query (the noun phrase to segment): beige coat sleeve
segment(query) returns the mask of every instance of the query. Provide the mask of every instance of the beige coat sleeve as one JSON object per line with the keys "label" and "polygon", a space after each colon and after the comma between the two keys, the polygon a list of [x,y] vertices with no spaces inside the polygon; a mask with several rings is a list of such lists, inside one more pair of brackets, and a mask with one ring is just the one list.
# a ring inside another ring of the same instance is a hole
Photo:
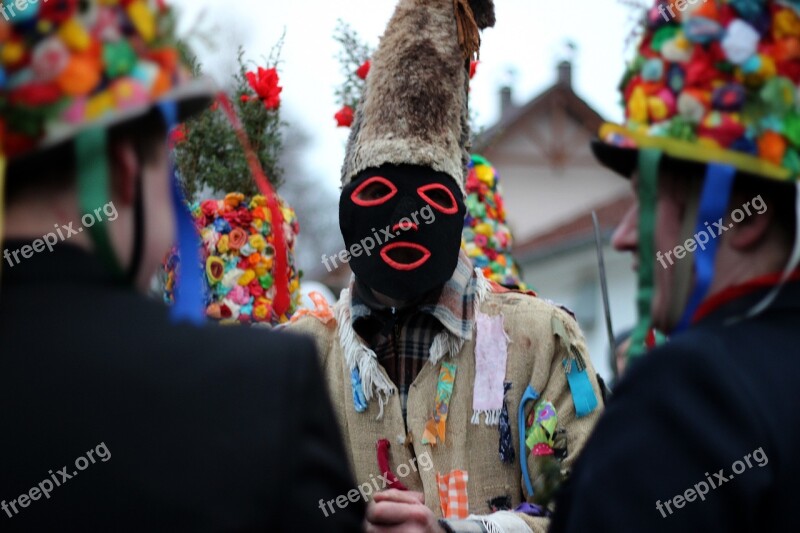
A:
{"label": "beige coat sleeve", "polygon": [[287,326],[286,330],[291,333],[309,336],[314,339],[316,345],[321,367],[325,370],[328,357],[332,349],[332,344],[336,336],[336,323],[334,318],[326,324],[312,316],[305,316]]}
{"label": "beige coat sleeve", "polygon": [[[554,327],[549,342],[542,342],[542,350],[548,351],[546,360],[550,364],[542,365],[536,359],[530,385],[539,394],[539,398],[525,405],[526,417],[542,399],[552,402],[558,415],[558,427],[566,429],[567,447],[567,455],[562,462],[562,471],[568,471],[580,453],[603,409],[602,398],[597,377],[587,350],[584,337],[577,323],[569,314],[558,308],[554,308],[552,318],[563,324],[566,335],[563,343],[557,336]],[[564,366],[563,361],[571,356],[568,348],[570,344],[579,351],[586,366],[586,370],[597,401],[597,407],[589,414],[581,418],[577,417]],[[549,525],[549,519],[532,517],[519,514],[528,526],[536,533],[545,533]],[[531,480],[535,486],[542,473],[538,471],[533,457],[529,455],[527,462]],[[526,486],[524,478],[521,486]],[[519,452],[526,453],[527,449]]]}

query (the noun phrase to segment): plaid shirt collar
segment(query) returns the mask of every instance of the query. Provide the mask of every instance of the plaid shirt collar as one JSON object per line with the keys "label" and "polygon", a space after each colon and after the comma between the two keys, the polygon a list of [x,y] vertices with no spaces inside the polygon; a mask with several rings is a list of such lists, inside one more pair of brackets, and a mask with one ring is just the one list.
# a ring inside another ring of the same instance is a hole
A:
{"label": "plaid shirt collar", "polygon": [[354,329],[358,332],[363,319],[374,319],[385,325],[395,314],[410,316],[421,313],[434,317],[450,334],[463,340],[472,340],[474,325],[475,303],[477,296],[477,278],[472,264],[465,252],[461,250],[456,268],[451,278],[438,290],[431,292],[401,309],[392,309],[379,303],[368,288],[355,278],[351,281],[350,292],[352,296],[351,303],[351,318]]}
{"label": "plaid shirt collar", "polygon": [[399,309],[393,309],[380,304],[369,289],[356,279],[351,284],[351,313],[352,327],[373,351],[399,393],[403,416],[406,417],[408,390],[428,360],[432,360],[431,349],[436,337],[444,330],[451,336],[463,341],[471,338],[474,321],[474,310],[477,293],[477,278],[469,259],[463,251],[459,257],[458,265],[451,279],[440,288]]}

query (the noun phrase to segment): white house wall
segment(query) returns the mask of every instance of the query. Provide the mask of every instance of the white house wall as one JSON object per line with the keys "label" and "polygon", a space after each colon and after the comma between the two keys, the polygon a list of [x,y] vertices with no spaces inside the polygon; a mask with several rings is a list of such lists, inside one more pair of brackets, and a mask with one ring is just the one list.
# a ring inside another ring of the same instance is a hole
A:
{"label": "white house wall", "polygon": [[[550,299],[575,311],[585,335],[589,352],[594,366],[604,378],[610,380],[612,376],[608,355],[608,337],[605,324],[602,298],[600,289],[595,247],[593,243],[573,251],[531,263],[523,263],[525,281],[537,290],[540,297]],[[636,277],[631,268],[631,255],[617,252],[609,246],[605,246],[604,250],[609,288],[611,312],[615,335],[633,326],[636,321],[635,297],[636,291]],[[595,288],[590,310],[585,308],[586,304],[580,302],[586,283],[595,283]],[[594,320],[585,320],[584,316],[594,316]]]}

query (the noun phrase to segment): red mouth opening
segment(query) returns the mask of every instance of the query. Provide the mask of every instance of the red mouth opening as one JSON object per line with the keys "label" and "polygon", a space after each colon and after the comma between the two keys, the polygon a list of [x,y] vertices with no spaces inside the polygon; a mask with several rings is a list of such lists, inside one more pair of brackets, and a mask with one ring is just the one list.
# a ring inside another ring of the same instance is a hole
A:
{"label": "red mouth opening", "polygon": [[417,244],[402,242],[396,242],[383,247],[380,253],[381,258],[391,267],[398,270],[405,271],[413,270],[423,265],[431,256],[431,252],[423,246]]}
{"label": "red mouth opening", "polygon": [[404,222],[402,223],[397,223],[392,227],[392,231],[397,232],[403,231],[412,230],[418,231],[419,229],[418,225],[412,222]]}

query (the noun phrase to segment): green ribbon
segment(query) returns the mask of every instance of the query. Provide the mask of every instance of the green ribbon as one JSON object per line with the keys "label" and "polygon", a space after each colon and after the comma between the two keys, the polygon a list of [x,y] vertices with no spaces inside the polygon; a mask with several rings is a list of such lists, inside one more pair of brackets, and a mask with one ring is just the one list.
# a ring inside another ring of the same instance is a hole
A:
{"label": "green ribbon", "polygon": [[655,240],[656,206],[658,178],[662,152],[656,149],[639,149],[638,197],[639,201],[639,216],[638,235],[639,267],[637,300],[638,322],[632,334],[631,345],[627,357],[632,358],[643,355],[646,351],[646,339],[652,323],[651,308],[654,289]]}
{"label": "green ribbon", "polygon": [[[74,141],[75,147],[79,202],[82,214],[93,214],[95,209],[104,207],[110,200],[110,168],[107,149],[107,134],[105,129],[101,127],[94,127],[83,131],[77,135]],[[124,278],[124,274],[110,240],[107,222],[99,217],[94,217],[94,224],[87,228],[93,241],[96,252],[114,275],[120,279]]]}

